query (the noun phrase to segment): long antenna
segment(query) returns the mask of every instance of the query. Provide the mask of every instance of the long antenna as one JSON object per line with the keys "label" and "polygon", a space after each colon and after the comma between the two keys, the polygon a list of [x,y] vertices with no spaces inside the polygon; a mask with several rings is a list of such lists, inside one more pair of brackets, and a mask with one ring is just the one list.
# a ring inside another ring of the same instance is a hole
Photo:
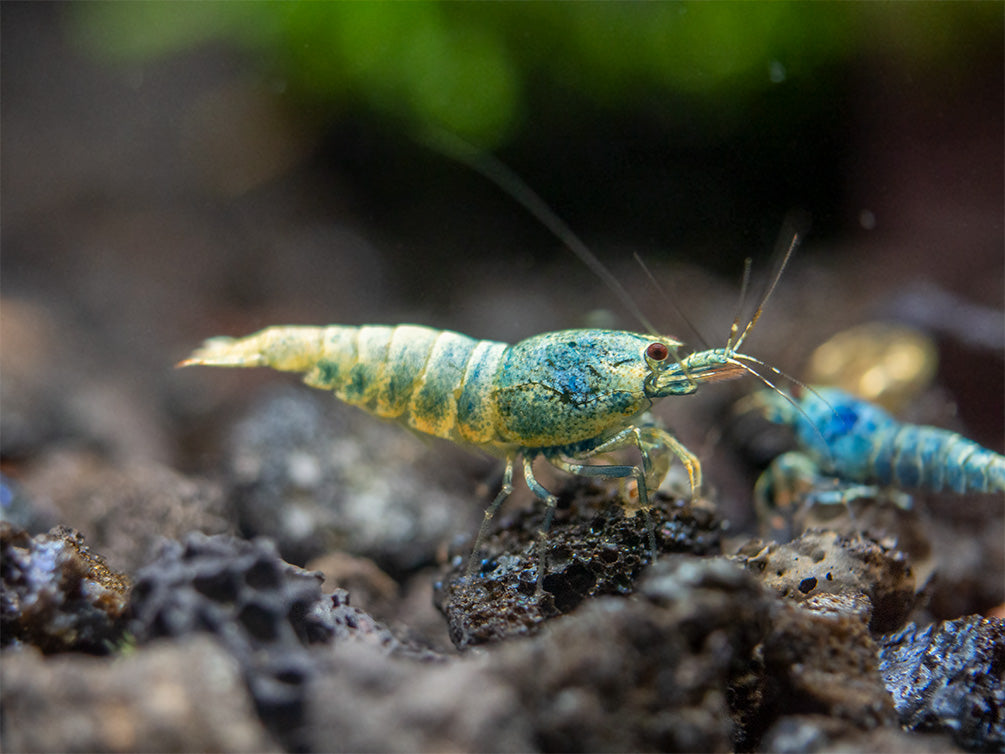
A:
{"label": "long antenna", "polygon": [[684,310],[676,300],[658,280],[638,252],[634,252],[633,256],[644,272],[653,286],[663,299],[667,301],[677,314],[688,327],[696,337],[698,342],[706,349],[712,348],[710,343],[687,315]]}
{"label": "long antenna", "polygon": [[557,215],[538,194],[531,189],[521,178],[490,153],[478,148],[451,132],[430,126],[418,139],[427,146],[460,162],[467,165],[485,177],[519,203],[553,233],[611,289],[634,317],[652,334],[658,333],[628,292],[610,271]]}

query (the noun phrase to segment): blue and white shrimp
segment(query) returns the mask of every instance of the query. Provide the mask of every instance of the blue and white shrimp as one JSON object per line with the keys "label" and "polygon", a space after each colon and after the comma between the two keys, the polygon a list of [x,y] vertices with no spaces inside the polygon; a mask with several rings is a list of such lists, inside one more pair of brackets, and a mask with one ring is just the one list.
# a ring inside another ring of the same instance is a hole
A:
{"label": "blue and white shrimp", "polygon": [[948,491],[960,494],[1005,492],[1005,457],[953,432],[935,427],[902,423],[880,408],[836,388],[817,387],[789,400],[779,393],[762,392],[755,396],[755,402],[769,421],[793,427],[800,450],[823,471],[846,481],[866,485],[888,486],[900,489],[921,489],[935,492]]}
{"label": "blue and white shrimp", "polygon": [[[702,383],[736,378],[755,371],[756,360],[737,351],[759,315],[760,308],[740,335],[735,327],[727,347],[681,354],[682,342],[668,337],[612,330],[584,329],[544,333],[510,345],[416,325],[380,326],[276,326],[242,338],[212,338],[179,366],[271,367],[278,370],[303,373],[306,385],[333,391],[339,399],[422,432],[505,457],[503,487],[488,508],[474,548],[476,554],[494,514],[511,492],[514,464],[521,457],[524,478],[532,492],[546,504],[542,543],[558,500],[536,480],[531,464],[538,455],[559,469],[577,475],[635,479],[639,505],[650,527],[650,545],[656,550],[649,514],[649,494],[669,465],[668,455],[675,455],[687,469],[693,495],[701,488],[702,472],[698,459],[667,431],[642,420],[647,410],[660,398],[694,393]],[[642,466],[582,464],[582,460],[607,452],[631,447],[641,452]]]}
{"label": "blue and white shrimp", "polygon": [[[505,458],[502,489],[486,510],[466,572],[470,577],[493,516],[512,491],[513,468],[519,457],[527,487],[547,506],[540,534],[541,545],[537,585],[540,592],[544,575],[544,544],[558,501],[536,478],[531,464],[539,456],[560,470],[577,475],[634,480],[638,502],[631,505],[643,511],[654,558],[657,545],[649,511],[649,489],[656,489],[675,455],[687,469],[693,497],[701,489],[702,473],[698,458],[668,432],[645,419],[647,410],[660,398],[694,393],[702,383],[734,379],[749,373],[772,386],[756,369],[764,363],[739,351],[761,315],[800,239],[795,233],[769,286],[744,328],[735,319],[725,346],[681,355],[682,342],[668,336],[599,329],[564,330],[533,336],[513,345],[415,325],[381,326],[276,326],[242,338],[212,338],[179,366],[267,367],[301,373],[307,385],[333,391],[338,398],[381,417],[395,420],[417,431],[482,449]],[[524,206],[612,289],[631,312],[653,332],[631,296],[578,238],[523,181],[499,161],[446,133],[431,135],[431,146],[476,169]],[[638,449],[643,465],[583,464],[586,459],[625,448]]]}
{"label": "blue and white shrimp", "polygon": [[856,500],[871,499],[907,510],[913,505],[909,490],[948,491],[956,494],[1005,492],[1005,458],[959,435],[940,428],[899,422],[881,408],[834,387],[817,387],[792,396],[762,391],[742,401],[745,406],[758,408],[768,420],[793,428],[799,449],[779,455],[759,477],[754,488],[754,500],[764,535],[782,542],[807,525],[798,521],[813,509],[827,517],[843,507],[854,520],[851,504]]}

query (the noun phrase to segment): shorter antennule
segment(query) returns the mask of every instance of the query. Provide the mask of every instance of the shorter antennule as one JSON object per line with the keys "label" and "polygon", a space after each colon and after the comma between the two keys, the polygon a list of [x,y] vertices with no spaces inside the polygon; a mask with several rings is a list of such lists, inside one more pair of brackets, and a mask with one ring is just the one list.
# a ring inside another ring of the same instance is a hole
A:
{"label": "shorter antennule", "polygon": [[[744,268],[742,277],[740,294],[732,322],[730,328],[730,333],[727,340],[726,349],[728,353],[738,348],[743,339],[737,340],[737,335],[739,331],[739,320],[744,307],[747,292],[749,288],[750,275],[752,266],[752,259],[748,256],[744,262]],[[744,336],[747,330],[745,328]]]}
{"label": "shorter antennule", "polygon": [[758,321],[766,304],[774,292],[789,261],[801,242],[801,237],[798,232],[794,232],[785,254],[777,270],[748,323],[734,343],[731,335],[727,348],[733,351],[739,350],[743,343]]}

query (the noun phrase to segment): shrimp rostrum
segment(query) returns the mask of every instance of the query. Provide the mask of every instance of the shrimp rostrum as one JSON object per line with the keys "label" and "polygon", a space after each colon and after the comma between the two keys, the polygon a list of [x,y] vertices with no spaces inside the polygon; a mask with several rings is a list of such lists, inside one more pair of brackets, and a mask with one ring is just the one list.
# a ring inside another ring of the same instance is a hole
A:
{"label": "shrimp rostrum", "polygon": [[[681,355],[682,343],[674,338],[613,330],[581,329],[544,333],[510,345],[416,325],[382,326],[276,326],[242,338],[212,338],[180,365],[259,367],[302,373],[305,384],[332,391],[341,400],[424,433],[482,449],[506,458],[502,489],[486,510],[468,567],[469,576],[492,517],[511,492],[514,468],[519,458],[529,489],[547,506],[539,540],[542,548],[558,501],[536,478],[531,464],[539,456],[565,472],[592,477],[631,478],[637,483],[638,503],[650,528],[650,543],[655,553],[655,540],[649,515],[649,490],[669,465],[668,455],[676,456],[686,468],[693,494],[702,486],[700,461],[666,430],[641,421],[645,412],[661,397],[694,393],[702,383],[739,377],[759,362],[737,351],[760,313],[760,308],[741,333],[735,323],[728,346]],[[592,456],[624,448],[638,449],[642,465],[585,464]]]}

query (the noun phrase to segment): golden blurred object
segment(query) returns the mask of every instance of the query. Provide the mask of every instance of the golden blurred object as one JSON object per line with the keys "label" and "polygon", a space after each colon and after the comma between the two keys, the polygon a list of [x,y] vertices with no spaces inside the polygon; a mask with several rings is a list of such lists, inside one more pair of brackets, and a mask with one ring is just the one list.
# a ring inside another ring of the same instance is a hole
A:
{"label": "golden blurred object", "polygon": [[937,368],[937,350],[932,340],[920,331],[900,324],[885,322],[871,322],[840,332],[818,347],[812,354],[807,372],[807,382],[815,384],[824,384],[839,387],[859,397],[882,406],[896,414],[931,383]]}

